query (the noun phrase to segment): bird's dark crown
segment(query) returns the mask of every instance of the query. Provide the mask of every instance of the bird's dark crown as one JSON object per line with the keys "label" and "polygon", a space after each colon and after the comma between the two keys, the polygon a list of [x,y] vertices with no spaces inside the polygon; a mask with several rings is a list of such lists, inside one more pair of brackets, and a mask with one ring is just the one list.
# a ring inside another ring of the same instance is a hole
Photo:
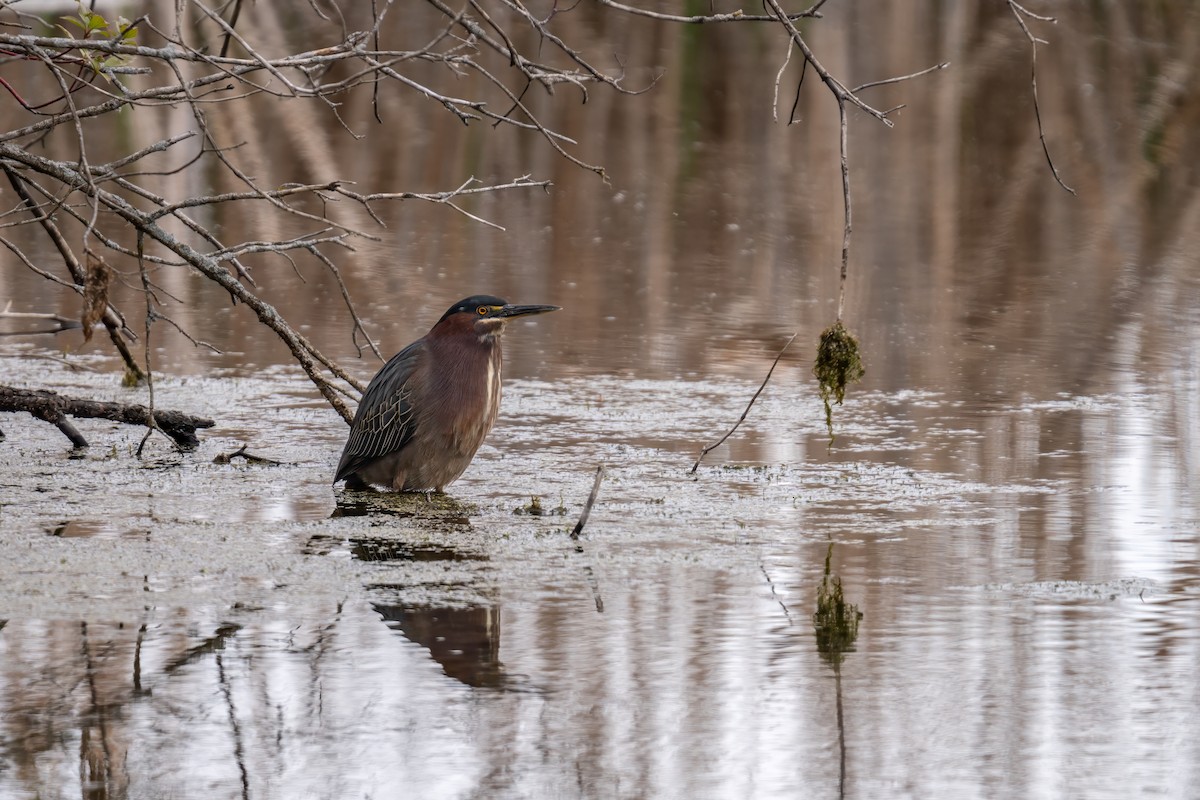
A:
{"label": "bird's dark crown", "polygon": [[478,309],[483,308],[498,308],[508,305],[506,301],[497,297],[489,295],[476,295],[464,299],[455,304],[448,309],[439,322],[457,313],[470,313],[480,317]]}

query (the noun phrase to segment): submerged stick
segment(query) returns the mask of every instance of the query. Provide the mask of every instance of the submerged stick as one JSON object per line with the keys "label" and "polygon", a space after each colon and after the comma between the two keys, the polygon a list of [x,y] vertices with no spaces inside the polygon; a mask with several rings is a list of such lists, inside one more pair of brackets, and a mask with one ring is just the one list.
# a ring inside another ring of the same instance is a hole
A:
{"label": "submerged stick", "polygon": [[[592,594],[595,608],[598,613],[604,613],[604,603],[600,592],[598,580],[590,564],[584,563],[583,569],[588,581]],[[584,553],[582,545],[576,545],[576,552],[582,556]]]}
{"label": "submerged stick", "polygon": [[688,474],[695,474],[702,460],[707,454],[727,440],[737,429],[746,418],[753,405],[768,383],[775,368],[786,350],[798,334],[794,333],[780,350],[767,373],[762,383],[751,399],[741,416],[729,431],[716,442],[704,448],[700,453]]}
{"label": "submerged stick", "polygon": [[605,471],[603,463],[597,469],[593,485],[580,519],[571,533],[569,538],[577,539],[582,531],[588,519],[593,506],[598,494],[599,490]]}

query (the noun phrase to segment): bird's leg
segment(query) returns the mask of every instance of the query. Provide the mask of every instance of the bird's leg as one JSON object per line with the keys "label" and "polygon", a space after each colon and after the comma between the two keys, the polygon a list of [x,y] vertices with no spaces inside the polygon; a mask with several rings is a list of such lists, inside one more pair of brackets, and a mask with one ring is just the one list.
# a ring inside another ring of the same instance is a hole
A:
{"label": "bird's leg", "polygon": [[349,491],[373,491],[373,487],[362,479],[357,473],[349,475],[345,480],[345,489]]}

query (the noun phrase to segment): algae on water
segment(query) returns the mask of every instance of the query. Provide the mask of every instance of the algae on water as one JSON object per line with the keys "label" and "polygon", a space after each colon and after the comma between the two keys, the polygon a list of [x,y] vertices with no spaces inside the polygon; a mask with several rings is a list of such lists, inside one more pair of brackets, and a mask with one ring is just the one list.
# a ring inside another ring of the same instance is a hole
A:
{"label": "algae on water", "polygon": [[852,650],[857,636],[859,623],[863,617],[857,606],[846,601],[844,597],[840,578],[831,573],[831,560],[834,542],[830,542],[825,559],[824,576],[817,593],[817,609],[813,616],[813,621],[819,653],[829,659],[840,663],[844,653]]}

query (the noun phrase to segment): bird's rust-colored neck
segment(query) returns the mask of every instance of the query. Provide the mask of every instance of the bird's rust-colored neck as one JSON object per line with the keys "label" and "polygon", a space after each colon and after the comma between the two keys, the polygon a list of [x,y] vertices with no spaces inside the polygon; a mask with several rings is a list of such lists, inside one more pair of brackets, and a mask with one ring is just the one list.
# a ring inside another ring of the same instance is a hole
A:
{"label": "bird's rust-colored neck", "polygon": [[495,422],[499,408],[503,355],[499,338],[493,334],[481,336],[477,331],[477,320],[466,314],[460,314],[444,319],[426,337],[429,355],[423,400],[435,428],[444,432],[443,445],[451,451],[473,454]]}
{"label": "bird's rust-colored neck", "polygon": [[431,352],[430,367],[436,372],[430,378],[440,385],[445,397],[463,395],[463,400],[472,395],[489,398],[497,388],[502,359],[500,340],[496,333],[480,332],[478,323],[488,321],[465,312],[445,318],[437,324],[425,338]]}

